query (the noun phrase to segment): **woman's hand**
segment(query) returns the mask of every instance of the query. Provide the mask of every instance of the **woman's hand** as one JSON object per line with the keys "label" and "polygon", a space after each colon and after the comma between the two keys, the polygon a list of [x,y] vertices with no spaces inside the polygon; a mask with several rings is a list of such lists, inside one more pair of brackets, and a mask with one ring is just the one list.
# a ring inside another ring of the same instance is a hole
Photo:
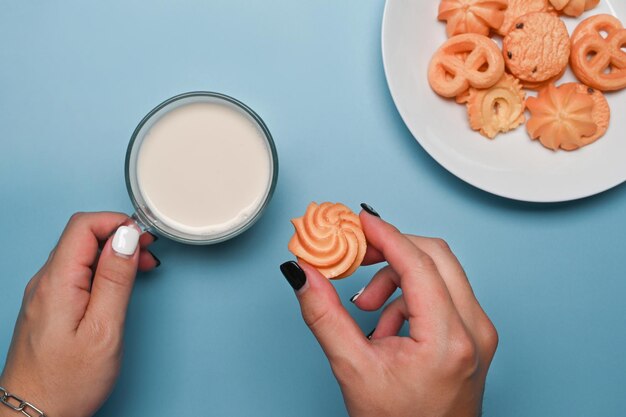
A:
{"label": "woman's hand", "polygon": [[[158,261],[145,247],[154,241],[154,237],[148,233],[142,234],[137,245],[138,229],[126,215],[115,213],[78,213],[72,217],[58,243],[43,267],[31,280],[26,288],[22,306],[15,329],[5,368],[0,379],[0,386],[34,405],[51,417],[91,417],[100,407],[111,392],[120,369],[124,323],[137,269],[148,270],[158,266]],[[123,224],[135,230],[126,228],[117,234],[117,249],[131,254],[126,256],[113,250],[111,235]],[[13,416],[14,412],[0,404],[0,416]]]}
{"label": "woman's hand", "polygon": [[[378,271],[366,288],[351,300],[362,310],[378,310],[399,287],[403,293],[383,310],[376,328],[369,338],[365,336],[343,306],[332,284],[315,269],[305,264],[285,263],[280,268],[296,291],[304,319],[326,353],[342,391],[349,414],[353,417],[476,417],[480,415],[487,372],[497,346],[498,338],[496,330],[476,299],[461,265],[445,243],[441,240],[405,235],[381,219],[372,210],[359,215],[369,246],[364,265],[387,261],[389,265]],[[397,337],[404,320],[408,320],[410,337]]]}

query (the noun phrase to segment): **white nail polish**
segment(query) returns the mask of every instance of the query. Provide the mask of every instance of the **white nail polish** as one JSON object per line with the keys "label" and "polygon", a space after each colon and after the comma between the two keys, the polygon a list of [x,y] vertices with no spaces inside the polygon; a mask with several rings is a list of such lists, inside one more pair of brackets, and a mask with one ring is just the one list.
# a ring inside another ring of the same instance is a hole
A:
{"label": "white nail polish", "polygon": [[350,298],[350,302],[354,303],[360,296],[363,292],[365,288],[366,287],[363,287],[355,294]]}
{"label": "white nail polish", "polygon": [[120,226],[117,230],[113,238],[112,243],[112,247],[114,251],[120,254],[129,256],[134,254],[138,244],[140,234],[138,230],[133,227],[127,226]]}

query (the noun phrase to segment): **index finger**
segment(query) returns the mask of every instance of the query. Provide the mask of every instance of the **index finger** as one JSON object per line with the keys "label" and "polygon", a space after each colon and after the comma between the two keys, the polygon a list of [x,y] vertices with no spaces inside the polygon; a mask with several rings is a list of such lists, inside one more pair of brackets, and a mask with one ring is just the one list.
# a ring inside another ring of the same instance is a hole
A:
{"label": "index finger", "polygon": [[419,341],[431,336],[436,336],[441,334],[440,330],[444,330],[452,324],[460,320],[444,281],[432,259],[415,245],[395,227],[379,218],[362,212],[360,216],[362,226],[369,245],[379,252],[400,277],[400,286],[406,300],[409,323],[410,336]]}

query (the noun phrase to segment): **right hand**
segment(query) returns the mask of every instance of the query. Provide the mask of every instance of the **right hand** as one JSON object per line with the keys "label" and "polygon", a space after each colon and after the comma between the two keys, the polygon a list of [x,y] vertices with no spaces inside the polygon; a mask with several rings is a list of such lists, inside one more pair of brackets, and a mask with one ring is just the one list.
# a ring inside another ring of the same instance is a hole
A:
{"label": "right hand", "polygon": [[[315,269],[303,263],[301,267],[305,275],[300,280],[306,282],[296,292],[305,321],[323,348],[341,388],[350,417],[476,417],[480,415],[487,371],[494,355],[498,341],[496,329],[478,303],[461,265],[445,243],[440,240],[402,234],[395,227],[364,211],[359,216],[369,245],[364,265],[387,261],[389,265],[379,271],[356,300],[356,306],[364,310],[378,310],[399,287],[403,293],[384,309],[370,341],[362,332],[342,304],[332,284]],[[397,337],[398,332],[406,319],[409,324],[409,337]],[[292,272],[298,273],[297,265],[291,264]]]}

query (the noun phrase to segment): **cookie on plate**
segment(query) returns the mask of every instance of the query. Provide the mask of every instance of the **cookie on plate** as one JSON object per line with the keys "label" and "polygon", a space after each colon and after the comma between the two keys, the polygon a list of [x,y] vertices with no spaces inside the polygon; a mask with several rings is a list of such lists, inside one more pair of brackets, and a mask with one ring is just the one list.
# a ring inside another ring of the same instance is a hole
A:
{"label": "cookie on plate", "polygon": [[469,33],[474,33],[488,36],[492,29],[496,30],[500,28],[504,20],[504,10],[507,8],[508,0],[442,0],[439,7],[438,19],[447,23],[446,27],[447,35],[450,37],[460,34]]}
{"label": "cookie on plate", "polygon": [[602,36],[602,32],[609,33],[624,28],[620,20],[613,16],[608,14],[599,14],[590,17],[580,22],[571,35],[571,44],[573,45],[585,36],[591,34]]}
{"label": "cookie on plate", "polygon": [[528,98],[526,104],[531,116],[527,123],[527,130],[532,139],[538,139],[544,147],[554,150],[560,149],[569,150],[574,150],[588,144],[588,139],[594,136],[598,131],[598,127],[594,119],[594,109],[597,102],[587,93],[580,93],[576,83],[570,83],[557,88],[553,83],[539,92],[538,96]]}
{"label": "cookie on plate", "polygon": [[540,83],[555,77],[563,71],[567,66],[570,54],[570,43],[568,31],[562,20],[549,13],[538,12],[525,15],[516,20],[514,27],[503,40],[503,50],[506,66],[512,74],[524,82],[533,83]]}
{"label": "cookie on plate", "polygon": [[564,14],[569,16],[576,17],[580,16],[584,12],[590,10],[594,8],[598,5],[600,0],[550,0],[551,5],[558,11]]}
{"label": "cookie on plate", "polygon": [[560,73],[553,77],[545,81],[539,82],[535,82],[519,80],[524,88],[537,91],[541,90],[549,84],[554,84],[564,76],[568,67],[564,67]]}
{"label": "cookie on plate", "polygon": [[467,91],[469,87],[480,88],[489,88],[499,80],[504,72],[504,59],[496,43],[488,37],[475,34],[463,34],[448,39],[436,52],[430,62],[428,73],[429,84],[436,93],[447,98],[456,97]]}
{"label": "cookie on plate", "polygon": [[610,122],[611,113],[609,104],[604,94],[600,91],[579,83],[567,83],[562,85],[564,86],[574,85],[578,93],[587,94],[594,102],[594,106],[592,112],[592,118],[597,127],[596,133],[590,136],[583,136],[581,139],[581,144],[586,145],[592,143],[603,136],[607,132]]}
{"label": "cookie on plate", "polygon": [[[571,63],[572,69],[577,78],[585,84],[603,91],[614,91],[626,88],[626,31],[620,21],[609,15],[598,15],[583,21],[575,31],[572,46]],[[607,33],[606,37],[602,36],[602,32]]]}
{"label": "cookie on plate", "polygon": [[515,21],[525,14],[536,12],[554,12],[554,8],[550,5],[549,0],[508,0],[508,6],[504,13],[504,20],[498,31],[499,35],[506,36],[515,25]]}
{"label": "cookie on plate", "polygon": [[519,80],[509,74],[505,73],[499,82],[488,89],[479,90],[471,88],[469,95],[467,106],[468,114],[471,128],[480,132],[482,135],[492,139],[500,132],[507,132],[516,128],[525,121],[525,94]]}

